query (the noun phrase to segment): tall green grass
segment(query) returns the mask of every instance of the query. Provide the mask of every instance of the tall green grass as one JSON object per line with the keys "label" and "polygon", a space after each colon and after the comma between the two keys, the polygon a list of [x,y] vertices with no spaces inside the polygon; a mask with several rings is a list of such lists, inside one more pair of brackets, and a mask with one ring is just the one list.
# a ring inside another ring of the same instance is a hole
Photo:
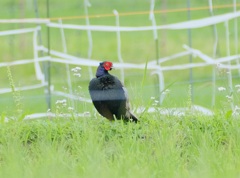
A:
{"label": "tall green grass", "polygon": [[97,177],[101,178],[114,177],[171,177],[175,178],[180,177],[210,177],[238,177],[240,172],[239,128],[240,124],[239,119],[227,118],[223,115],[218,114],[212,117],[207,117],[199,115],[188,114],[180,117],[168,116],[162,116],[158,114],[145,114],[142,118],[140,123],[136,124],[132,123],[127,124],[120,121],[110,122],[104,119],[80,118],[76,118],[71,120],[63,119],[51,119],[28,121],[2,123],[0,131],[1,132],[0,143],[0,177],[65,177]]}

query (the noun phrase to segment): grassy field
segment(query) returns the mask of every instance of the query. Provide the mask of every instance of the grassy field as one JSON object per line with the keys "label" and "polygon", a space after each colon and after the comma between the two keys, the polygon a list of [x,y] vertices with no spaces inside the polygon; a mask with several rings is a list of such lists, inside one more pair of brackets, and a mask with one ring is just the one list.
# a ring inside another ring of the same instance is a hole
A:
{"label": "grassy field", "polygon": [[137,124],[130,123],[126,124],[122,122],[108,122],[104,119],[100,118],[96,119],[82,119],[72,118],[71,120],[51,119],[32,121],[12,122],[1,124],[1,135],[0,139],[1,145],[0,155],[1,159],[0,172],[1,177],[65,177],[69,177],[73,178],[78,177],[127,177],[131,178],[138,177],[192,177],[204,177],[208,178],[219,177],[238,177],[240,173],[239,127],[240,123],[238,119],[228,118],[223,115],[217,115],[213,117],[206,117],[190,113],[184,117],[160,116],[158,114],[144,115],[141,119],[141,123]]}
{"label": "grassy field", "polygon": [[[217,80],[216,87],[225,87],[226,91],[217,91],[215,107],[211,104],[213,84],[211,80],[212,67],[193,69],[193,88],[194,96],[192,102],[190,98],[189,83],[189,70],[164,72],[165,82],[170,91],[160,108],[151,97],[159,98],[157,77],[150,75],[152,71],[130,70],[125,70],[125,85],[128,90],[132,107],[135,112],[139,106],[154,107],[161,112],[161,108],[178,107],[184,107],[189,108],[192,103],[210,108],[215,112],[215,116],[207,116],[188,110],[184,116],[161,115],[157,113],[146,113],[138,114],[141,122],[137,124],[119,122],[110,122],[96,114],[92,103],[84,103],[67,99],[67,106],[58,106],[55,101],[64,99],[64,97],[52,96],[52,112],[57,113],[57,118],[47,117],[41,120],[22,120],[25,115],[40,112],[47,113],[47,105],[43,88],[29,91],[14,91],[0,96],[0,177],[71,177],[97,177],[101,178],[110,177],[171,177],[175,178],[182,177],[190,178],[210,177],[239,177],[240,173],[239,127],[240,123],[239,119],[240,109],[236,107],[235,112],[239,115],[232,116],[229,99],[225,96],[229,95],[226,71],[217,71]],[[94,25],[115,25],[115,18],[112,11],[116,9],[120,14],[132,12],[132,15],[120,15],[120,26],[150,26],[149,14],[144,13],[150,9],[149,1],[127,0],[116,1],[110,0],[90,0],[89,15],[99,15],[99,18],[90,18],[90,23]],[[142,63],[155,59],[155,45],[152,32],[121,32],[121,44],[122,57],[125,62]],[[32,33],[19,36],[0,36],[0,61],[5,62],[33,58],[33,52]],[[14,88],[39,83],[35,77],[33,65],[26,65],[7,68],[0,68],[0,88],[6,88],[10,86]],[[93,49],[91,59],[106,60],[118,61],[116,33],[92,32],[93,42]],[[187,30],[172,31],[159,31],[159,56],[163,57],[183,51],[182,44],[188,44]],[[0,5],[0,19],[25,18],[35,18],[33,1],[13,1],[1,0]],[[50,18],[81,16],[84,15],[83,1],[72,0],[71,3],[61,0],[50,0]],[[88,40],[86,31],[65,30],[69,54],[81,57],[88,57]],[[182,9],[186,8],[186,4],[176,0],[168,0],[166,9],[179,11],[155,14],[157,24],[169,24],[187,20],[187,11]],[[213,49],[214,39],[212,27],[192,30],[192,46],[213,57]],[[65,91],[67,87],[66,67],[62,65],[51,64],[51,80],[56,90]],[[88,68],[82,67],[80,79],[71,75],[74,94],[89,98],[88,88],[89,78]],[[209,12],[207,8],[200,10],[193,9],[209,6],[207,1],[191,0],[191,19],[209,17]],[[224,23],[217,25],[219,37],[218,57],[222,57],[227,55]],[[51,49],[62,51],[60,32],[56,29],[50,30]],[[22,28],[35,27],[31,24],[1,24],[0,31]],[[234,22],[229,21],[231,55],[235,54],[234,37]],[[38,1],[39,17],[46,18],[46,6],[45,1]],[[60,113],[76,114],[74,113],[88,113],[92,116],[80,117],[60,118]],[[84,18],[62,20],[64,24],[86,24]],[[235,87],[232,96],[236,105],[239,106],[240,100],[238,92],[239,88]],[[232,7],[226,7],[213,10],[216,15],[232,11]],[[186,57],[167,63],[165,65],[180,64],[188,62],[189,58]],[[42,37],[43,45],[47,45],[46,27],[42,24]],[[233,86],[240,84],[237,71],[233,71]],[[160,1],[156,1],[155,9],[160,11],[163,7]],[[213,2],[215,6],[226,4],[226,2],[218,0]],[[110,72],[117,76],[121,76],[118,69]],[[199,62],[200,58],[193,58],[193,62]],[[135,11],[143,13],[140,15],[133,15]],[[74,110],[68,110],[74,103]],[[4,122],[5,117],[9,118],[9,122]],[[70,64],[70,69],[76,66]],[[103,14],[110,14],[106,18]]]}

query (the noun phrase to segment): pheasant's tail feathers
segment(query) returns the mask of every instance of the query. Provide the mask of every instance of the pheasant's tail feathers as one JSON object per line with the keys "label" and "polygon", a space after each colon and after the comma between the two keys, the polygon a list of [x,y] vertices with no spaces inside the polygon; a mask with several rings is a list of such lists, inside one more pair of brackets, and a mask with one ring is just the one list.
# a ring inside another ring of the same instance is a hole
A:
{"label": "pheasant's tail feathers", "polygon": [[131,122],[135,122],[135,123],[139,122],[139,120],[136,116],[131,113],[130,114],[130,120]]}

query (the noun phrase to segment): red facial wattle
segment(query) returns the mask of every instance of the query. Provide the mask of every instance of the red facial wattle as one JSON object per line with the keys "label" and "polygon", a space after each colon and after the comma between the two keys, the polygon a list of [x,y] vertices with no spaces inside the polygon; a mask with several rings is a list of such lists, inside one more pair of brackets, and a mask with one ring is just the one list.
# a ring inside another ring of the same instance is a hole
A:
{"label": "red facial wattle", "polygon": [[106,69],[104,70],[108,70],[107,71],[112,69],[112,62],[104,62],[103,67]]}

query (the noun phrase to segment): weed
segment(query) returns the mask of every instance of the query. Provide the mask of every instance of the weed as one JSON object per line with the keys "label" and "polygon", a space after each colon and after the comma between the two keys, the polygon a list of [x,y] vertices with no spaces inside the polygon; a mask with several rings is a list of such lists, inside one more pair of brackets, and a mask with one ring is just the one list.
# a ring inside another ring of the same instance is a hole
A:
{"label": "weed", "polygon": [[9,66],[7,68],[7,74],[11,90],[12,90],[12,94],[15,105],[16,117],[21,120],[24,118],[23,115],[23,105],[22,98],[21,94],[19,90],[16,90],[16,89],[13,78],[11,70]]}

